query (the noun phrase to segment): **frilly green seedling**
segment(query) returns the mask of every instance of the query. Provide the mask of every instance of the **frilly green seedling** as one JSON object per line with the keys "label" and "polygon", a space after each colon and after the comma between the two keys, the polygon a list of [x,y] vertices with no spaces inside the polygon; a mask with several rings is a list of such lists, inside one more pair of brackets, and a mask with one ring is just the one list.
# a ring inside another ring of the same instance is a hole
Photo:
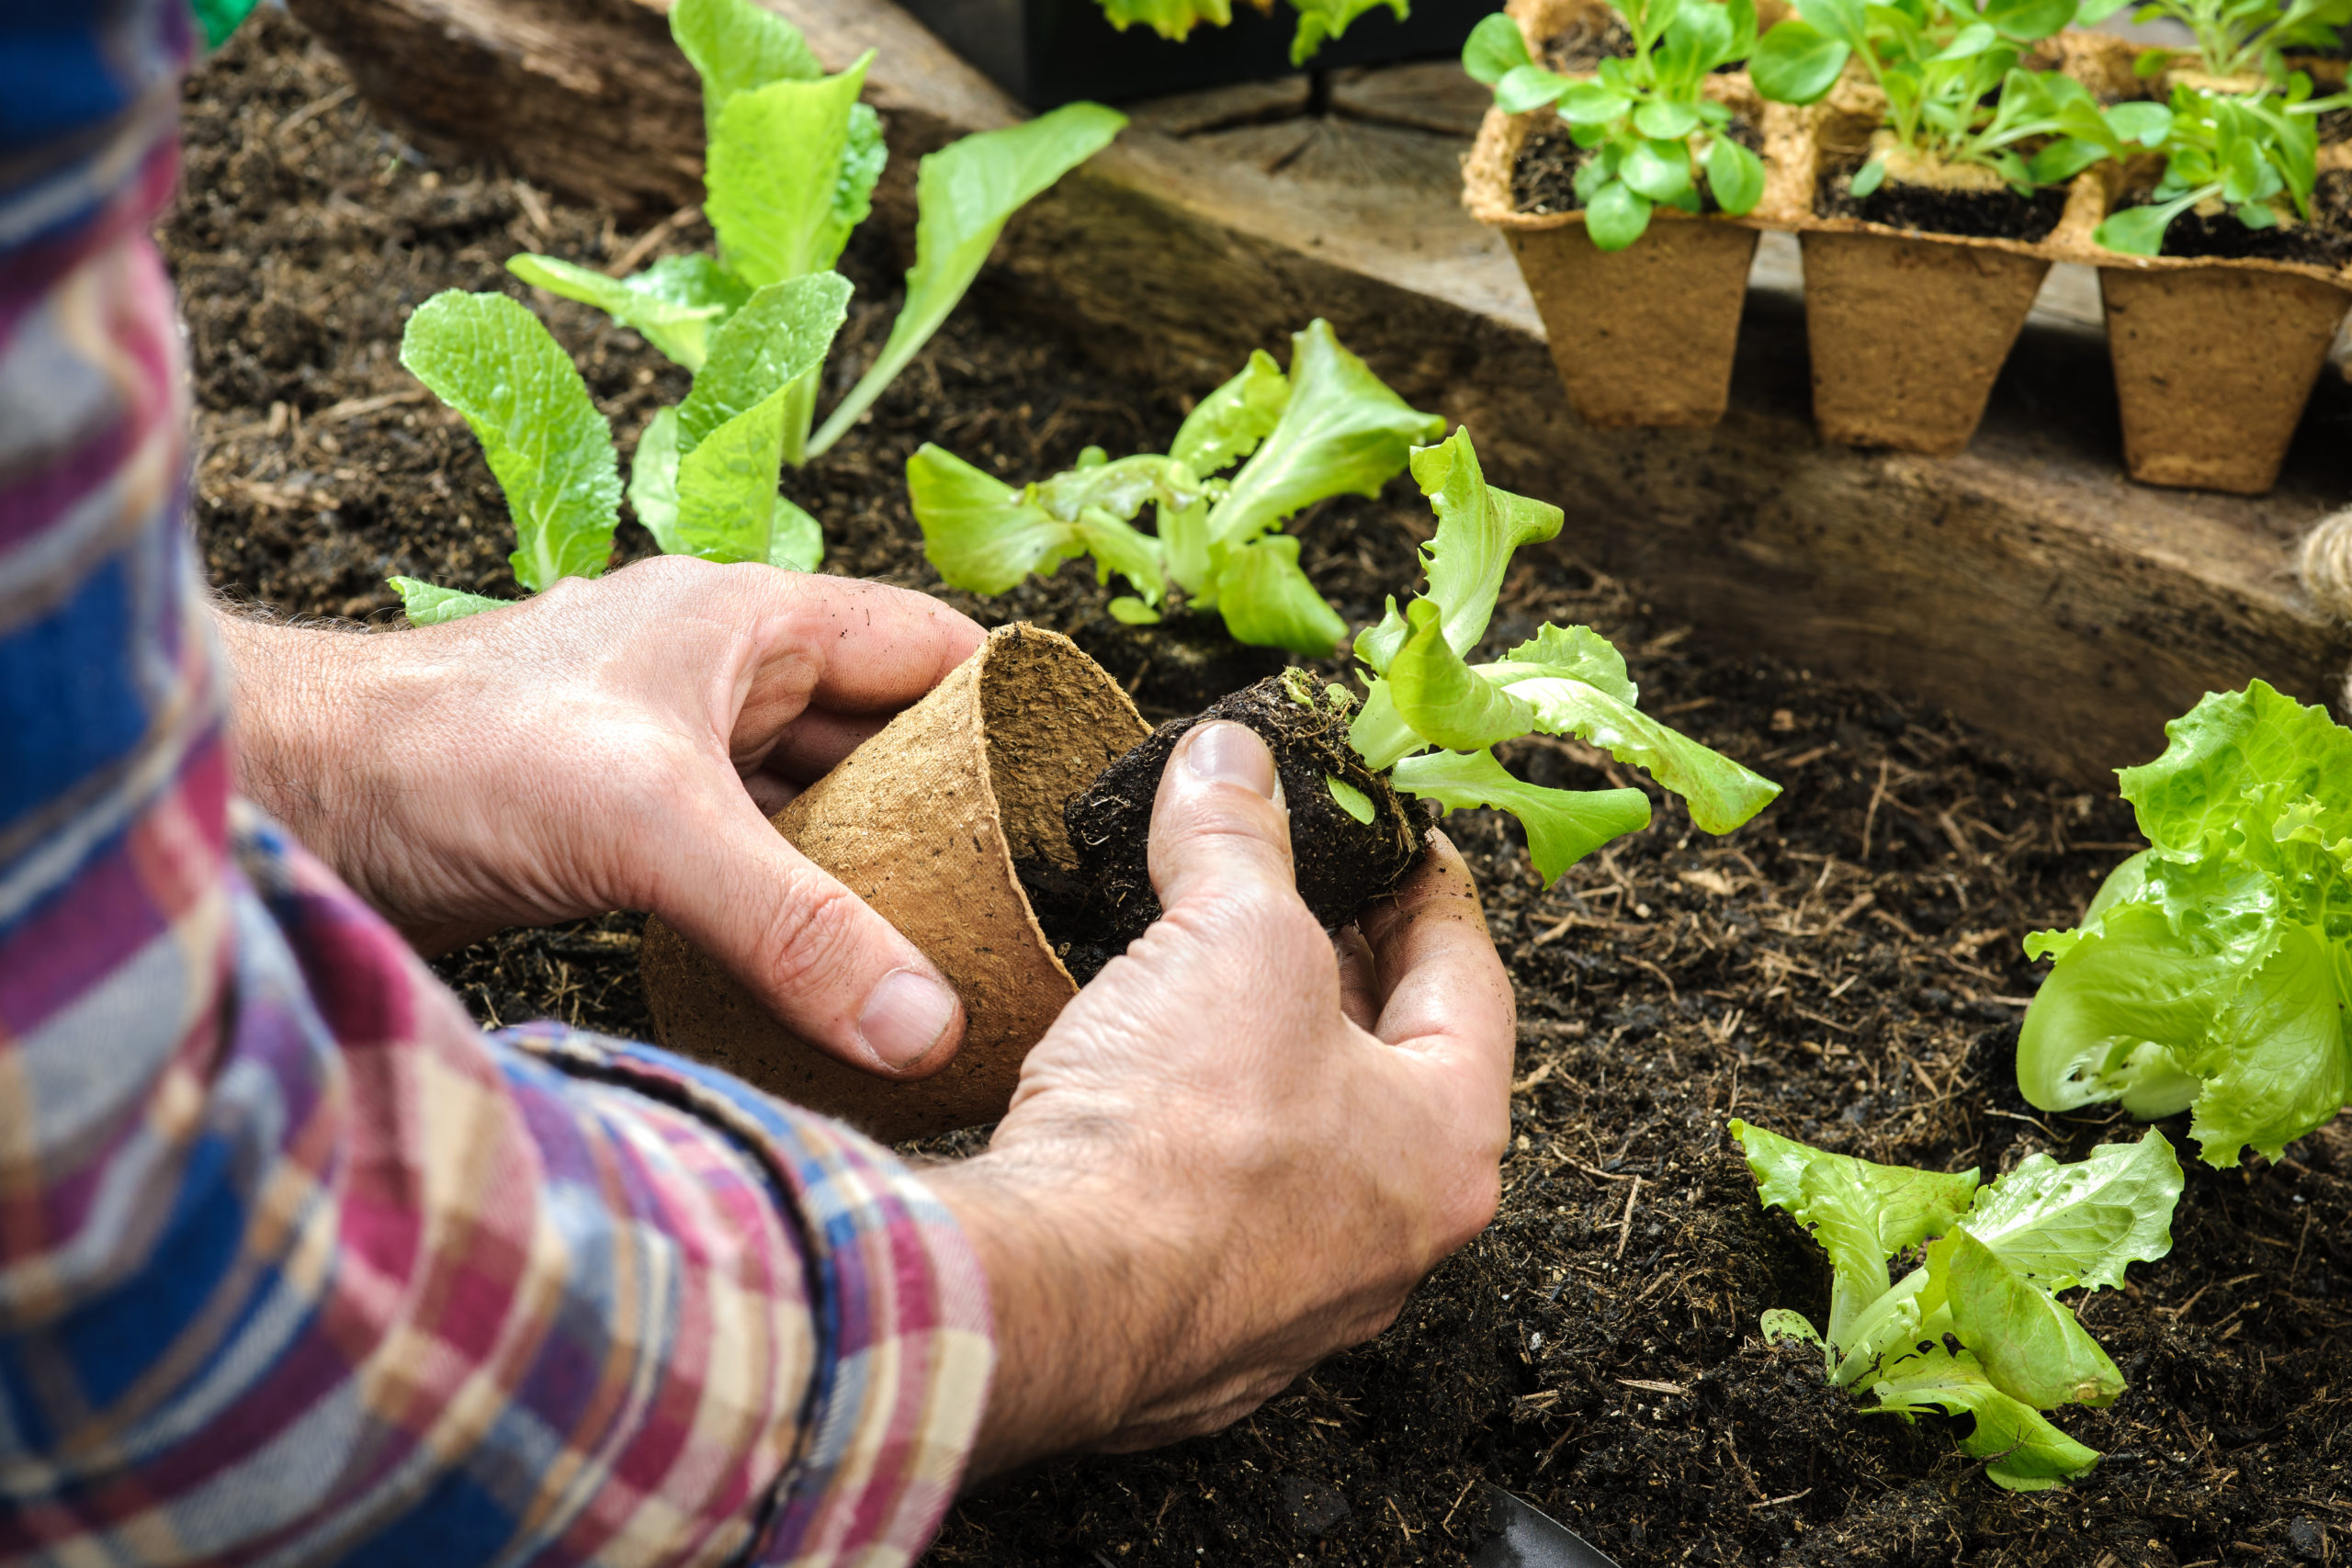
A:
{"label": "frilly green seedling", "polygon": [[[604,310],[695,376],[693,393],[679,406],[659,410],[640,435],[628,492],[633,509],[665,551],[813,570],[822,553],[816,522],[776,492],[782,468],[804,464],[837,441],[900,373],[962,299],[1012,214],[1115,136],[1125,118],[1097,104],[1075,103],[1019,125],[967,137],[920,160],[915,260],[901,306],[878,355],[811,435],[825,360],[845,309],[850,285],[831,269],[863,220],[886,159],[880,119],[859,98],[872,53],[828,75],[797,29],[752,0],[678,0],[669,17],[673,37],[701,75],[707,135],[705,211],[718,238],[718,254],[668,257],[621,279],[551,255],[517,254],[508,267],[521,280]],[[521,455],[535,452],[601,475],[611,471],[610,439],[564,353],[526,310],[443,294],[418,310],[404,333],[403,362],[469,419],[506,490],[517,530],[516,579],[535,592],[562,575],[597,575],[608,556],[619,494],[614,485],[568,491],[533,471]],[[495,601],[395,578],[413,621],[443,620],[494,605]]]}
{"label": "frilly green seedling", "polygon": [[[1342,494],[1373,495],[1405,466],[1412,444],[1442,433],[1442,420],[1410,408],[1317,320],[1295,336],[1288,375],[1263,351],[1193,408],[1167,452],[1111,460],[1091,448],[1075,469],[1017,489],[929,443],[907,461],[910,497],[930,561],[950,586],[993,595],[1081,555],[1093,558],[1099,581],[1120,576],[1135,590],[1111,602],[1111,614],[1128,624],[1155,624],[1173,593],[1196,611],[1216,610],[1236,640],[1327,658],[1346,636],[1346,626],[1299,569],[1299,539],[1276,531],[1283,522],[1320,500]],[[1144,534],[1132,525],[1147,504],[1156,511],[1157,534]]]}
{"label": "frilly green seedling", "polygon": [[2028,956],[2056,960],[2024,1019],[2017,1060],[2019,1089],[2035,1106],[2056,1111],[2118,1099],[2132,1114],[2151,1119],[2192,1111],[2191,1131],[2208,1165],[2235,1167],[2248,1145],[2268,1159],[2352,1102],[2352,1043],[2344,1021],[2352,1004],[2352,731],[2256,680],[2243,692],[2210,694],[2166,728],[2170,745],[2155,762],[2120,771],[2121,788],[2152,847],[2125,860],[2108,878],[2074,930],[2035,932],[2025,940]]}
{"label": "frilly green seedling", "polygon": [[[1827,1154],[1734,1119],[1728,1128],[1741,1144],[1765,1207],[1781,1209],[1810,1230],[1829,1254],[1834,1274],[1826,1331],[1788,1308],[1765,1312],[1760,1326],[1768,1342],[1809,1344],[1820,1351],[1832,1382],[1872,1395],[1872,1410],[1911,1418],[1923,1408],[1972,1418],[1961,1448],[1985,1461],[1988,1478],[2008,1490],[2040,1491],[2088,1472],[2101,1456],[2052,1426],[2041,1413],[2072,1404],[2106,1406],[2124,1390],[2123,1376],[2056,1293],[2120,1287],[2128,1264],[2162,1258],[2171,1249],[2170,1221],[2184,1182],[2170,1144],[2152,1128],[2139,1143],[2101,1145],[2075,1165],[2036,1153],[1997,1181],[1980,1187],[1975,1170],[1948,1175]],[[1896,1280],[1891,1260],[1924,1247],[1923,1262]]]}
{"label": "frilly green seedling", "polygon": [[2298,71],[2288,75],[2283,94],[2264,91],[2234,96],[2184,84],[2174,86],[2169,105],[2146,102],[2119,105],[2108,116],[2130,141],[2163,152],[2165,170],[2144,203],[2111,211],[2094,232],[2095,242],[2110,250],[2144,256],[2160,255],[2165,231],[2189,209],[2220,205],[2245,229],[2267,230],[2310,219],[2318,174],[2318,115],[2352,106],[2352,93],[2314,99],[2310,76]]}

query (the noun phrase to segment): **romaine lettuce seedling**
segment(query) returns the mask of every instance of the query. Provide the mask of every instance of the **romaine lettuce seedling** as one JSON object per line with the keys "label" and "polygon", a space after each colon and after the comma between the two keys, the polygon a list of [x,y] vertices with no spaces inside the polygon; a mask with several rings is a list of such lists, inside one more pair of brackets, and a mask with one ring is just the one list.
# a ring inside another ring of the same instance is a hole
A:
{"label": "romaine lettuce seedling", "polygon": [[1713,71],[1746,59],[1756,41],[1756,15],[1751,0],[1611,0],[1632,31],[1632,57],[1603,59],[1589,80],[1563,76],[1532,62],[1516,19],[1499,13],[1481,20],[1465,44],[1462,62],[1471,77],[1494,87],[1497,105],[1513,114],[1552,104],[1586,157],[1575,172],[1574,185],[1593,244],[1604,251],[1623,250],[1641,237],[1657,203],[1695,214],[1702,210],[1702,186],[1723,211],[1736,216],[1751,211],[1762,196],[1765,175],[1761,159],[1730,134],[1732,110],[1702,91]]}
{"label": "romaine lettuce seedling", "polygon": [[2275,1160],[2289,1143],[2332,1119],[2352,1098],[2352,1048],[2345,1021],[2352,1001],[2352,732],[2256,680],[2244,692],[2211,694],[2166,728],[2170,744],[2157,761],[2118,775],[2151,847],[2124,861],[2107,879],[2076,928],[2028,936],[2027,955],[2056,960],[2023,1021],[2018,1057],[2018,1087],[2031,1103],[2054,1111],[2120,1099],[2130,1112],[2148,1120],[2192,1110],[2191,1132],[2209,1165],[2236,1166],[2246,1145]]}
{"label": "romaine lettuce seedling", "polygon": [[[2107,1406],[2124,1390],[2124,1379],[2057,1292],[2120,1287],[2129,1263],[2158,1259],[2171,1250],[2170,1220],[2184,1182],[2170,1144],[2153,1128],[2136,1144],[2103,1144],[2073,1166],[2036,1153],[1993,1184],[1980,1188],[1975,1171],[1948,1175],[1825,1153],[1734,1119],[1728,1128],[1741,1144],[1765,1207],[1778,1207],[1812,1231],[1833,1262],[1832,1304],[1826,1333],[1790,1309],[1767,1311],[1760,1325],[1768,1343],[1803,1342],[1821,1350],[1831,1382],[1872,1394],[1871,1411],[1912,1419],[1921,1408],[1972,1418],[1962,1450],[1986,1461],[1987,1477],[2007,1490],[2039,1491],[2088,1472],[2101,1456],[2052,1426],[2041,1413],[2071,1404]],[[1891,1279],[1890,1261],[1924,1246],[1924,1261],[1899,1280]]]}
{"label": "romaine lettuce seedling", "polygon": [[1617,649],[1590,627],[1545,625],[1495,662],[1466,663],[1486,636],[1510,557],[1520,547],[1555,537],[1564,520],[1560,509],[1487,486],[1467,431],[1458,429],[1449,440],[1411,453],[1410,470],[1439,518],[1433,539],[1420,547],[1427,590],[1400,610],[1392,597],[1381,622],[1359,634],[1353,649],[1365,672],[1367,693],[1350,727],[1350,742],[1367,765],[1402,792],[1453,807],[1492,807],[1517,816],[1527,832],[1532,863],[1547,883],[1609,840],[1648,825],[1650,804],[1641,790],[1573,791],[1535,786],[1511,776],[1493,754],[1494,746],[1532,733],[1578,737],[1684,797],[1695,825],[1711,833],[1728,833],[1778,797],[1780,786],[1637,710],[1638,693]]}
{"label": "romaine lettuce seedling", "polygon": [[2165,231],[2176,219],[2192,209],[2225,209],[2245,229],[2265,230],[2310,218],[2317,176],[2317,116],[2352,105],[2352,93],[2314,100],[2310,76],[2298,71],[2288,78],[2284,94],[2263,92],[2233,97],[2185,84],[2174,86],[2169,105],[2141,103],[2117,106],[2108,116],[2127,139],[2165,153],[2165,170],[2143,204],[2112,210],[2094,232],[2095,242],[2110,250],[2145,256],[2160,255]]}
{"label": "romaine lettuce seedling", "polygon": [[2019,195],[2065,181],[2104,157],[2120,156],[2122,139],[2086,88],[2064,73],[2018,69],[2023,48],[2057,32],[2075,17],[2075,0],[1990,0],[1979,10],[1963,0],[1898,0],[1883,5],[1857,0],[1797,0],[1797,15],[1776,24],[1758,42],[1750,60],[1751,78],[1766,98],[1807,105],[1826,96],[1851,60],[1859,60],[1887,99],[1884,130],[1849,185],[1852,197],[1867,197],[1889,175],[1929,175],[1939,165],[1985,167]]}
{"label": "romaine lettuce seedling", "polygon": [[[1411,409],[1317,319],[1295,336],[1288,376],[1263,352],[1195,406],[1167,452],[1111,460],[1091,447],[1072,470],[1016,489],[932,444],[918,448],[906,464],[910,496],[928,558],[950,586],[993,595],[1081,555],[1093,558],[1099,581],[1117,574],[1136,590],[1111,601],[1111,613],[1126,624],[1154,625],[1175,592],[1194,611],[1216,610],[1236,640],[1328,658],[1347,628],[1298,567],[1299,540],[1274,530],[1308,505],[1337,494],[1373,495],[1405,466],[1411,445],[1441,434],[1442,420]],[[1131,525],[1147,503],[1157,507],[1157,535],[1145,535]],[[1230,479],[1214,477],[1239,462]]]}
{"label": "romaine lettuce seedling", "polygon": [[[2352,23],[2352,0],[2147,0],[2132,14],[2135,23],[2172,20],[2188,28],[2194,38],[2201,73],[2217,81],[2258,74],[2282,86],[2288,76],[2284,51],[2299,49],[2328,52],[2341,46],[2339,29]],[[2132,0],[2082,0],[2076,20],[2087,27],[2124,8]],[[2154,48],[2143,51],[2134,65],[2141,75],[2151,76],[2173,64],[2173,51]]]}
{"label": "romaine lettuce seedling", "polygon": [[[719,256],[672,256],[620,279],[552,256],[519,254],[508,265],[524,281],[601,309],[695,375],[684,401],[658,411],[640,435],[627,495],[663,551],[812,570],[822,555],[819,525],[776,491],[780,471],[827,450],[900,373],[962,299],[1012,213],[1114,137],[1125,118],[1096,104],[1073,104],[1023,124],[964,138],[919,163],[917,256],[899,312],[877,357],[812,437],[810,428],[826,355],[844,313],[850,285],[831,270],[869,206],[886,156],[878,117],[858,98],[872,53],[829,77],[796,28],[752,0],[679,0],[671,12],[672,34],[702,77],[707,138],[705,210],[718,238]],[[526,310],[443,294],[411,318],[402,361],[472,424],[508,497],[521,544],[513,558],[522,586],[538,592],[561,575],[597,575],[609,555],[619,491],[553,489],[531,455],[554,456],[611,476],[610,437],[568,357]],[[394,578],[413,623],[445,620],[493,606],[497,601]]]}
{"label": "romaine lettuce seedling", "polygon": [[[1232,0],[1100,0],[1107,18],[1120,31],[1138,23],[1151,27],[1160,37],[1181,42],[1197,25],[1228,26],[1232,18]],[[1409,16],[1408,0],[1289,0],[1298,17],[1289,54],[1293,67],[1304,66],[1328,39],[1339,39],[1356,17],[1380,5],[1387,5],[1400,22]],[[1271,13],[1273,0],[1249,0],[1261,11]]]}

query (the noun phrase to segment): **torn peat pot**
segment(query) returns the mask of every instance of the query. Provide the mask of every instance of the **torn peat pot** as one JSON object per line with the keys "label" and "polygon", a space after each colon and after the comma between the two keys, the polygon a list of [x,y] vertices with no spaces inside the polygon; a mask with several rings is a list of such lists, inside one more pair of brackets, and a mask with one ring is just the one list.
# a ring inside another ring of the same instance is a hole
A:
{"label": "torn peat pot", "polygon": [[645,987],[662,1043],[724,1067],[789,1100],[841,1117],[886,1140],[898,1141],[993,1120],[1008,1105],[1023,1058],[1078,988],[1047,941],[1021,883],[1023,861],[1076,866],[1063,825],[1064,804],[1150,732],[1122,690],[1068,638],[1023,624],[996,629],[977,654],[771,819],[780,833],[910,938],[956,989],[967,1014],[965,1042],[953,1061],[928,1080],[891,1083],[842,1064],[795,1036],[719,966],[658,919],[648,921],[642,961]]}

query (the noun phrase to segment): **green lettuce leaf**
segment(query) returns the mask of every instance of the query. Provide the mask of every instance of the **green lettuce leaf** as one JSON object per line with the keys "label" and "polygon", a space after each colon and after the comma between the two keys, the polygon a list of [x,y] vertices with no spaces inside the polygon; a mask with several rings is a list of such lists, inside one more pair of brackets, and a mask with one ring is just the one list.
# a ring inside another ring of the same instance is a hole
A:
{"label": "green lettuce leaf", "polygon": [[2040,1411],[2075,1402],[2099,1407],[2112,1404],[2124,1389],[2123,1375],[2070,1311],[2045,1289],[2021,1276],[1963,1225],[1934,1243],[1928,1253],[1927,1269],[1940,1279],[1957,1337],[1976,1358],[1988,1380],[2001,1392]]}
{"label": "green lettuce leaf", "polygon": [[1098,104],[1074,103],[1018,125],[968,136],[921,160],[917,179],[917,260],[908,275],[906,299],[877,358],[808,444],[811,457],[829,448],[878,397],[946,319],[966,292],[1012,213],[1109,142],[1126,122],[1125,117]]}
{"label": "green lettuce leaf", "polygon": [[2184,1183],[2177,1155],[2159,1131],[2152,1128],[2138,1143],[2098,1145],[2084,1161],[2061,1165],[2046,1154],[2035,1154],[1981,1192],[1962,1222],[1964,1228],[2026,1280],[2043,1291],[2119,1288],[2129,1263],[2162,1258],[2171,1248],[2170,1220]]}
{"label": "green lettuce leaf", "polygon": [[518,582],[537,592],[563,576],[598,577],[609,560],[622,491],[610,432],[570,355],[528,309],[506,296],[447,290],[430,298],[411,315],[402,337],[401,364],[468,422],[506,497],[519,545],[509,559]]}
{"label": "green lettuce leaf", "polygon": [[1387,4],[1400,22],[1408,17],[1408,0],[1291,0],[1299,16],[1290,51],[1290,65],[1300,68],[1318,51],[1324,40],[1341,37],[1353,19],[1378,5]]}
{"label": "green lettuce leaf", "polygon": [[[1411,452],[1410,469],[1439,520],[1433,537],[1418,551],[1427,582],[1425,594],[1443,615],[1445,641],[1465,659],[1483,640],[1512,554],[1523,545],[1548,541],[1557,536],[1565,516],[1559,508],[1487,486],[1466,429],[1458,426],[1452,438]],[[1359,635],[1355,652],[1377,672],[1386,673],[1388,660],[1403,644],[1408,630],[1392,598],[1382,622]]]}
{"label": "green lettuce leaf", "polygon": [[1227,26],[1231,19],[1230,0],[1102,0],[1104,14],[1114,28],[1121,31],[1138,23],[1148,26],[1162,38],[1181,42],[1196,25]]}
{"label": "green lettuce leaf", "polygon": [[823,69],[797,27],[752,0],[677,0],[669,14],[672,37],[703,80],[707,141],[717,139],[720,111],[733,96],[781,80],[815,81],[823,76]]}
{"label": "green lettuce leaf", "polygon": [[1213,475],[1250,455],[1277,426],[1290,396],[1290,383],[1272,356],[1261,350],[1253,350],[1244,369],[1204,397],[1186,418],[1168,453],[1199,477]]}
{"label": "green lettuce leaf", "polygon": [[1329,658],[1346,637],[1346,623],[1318,593],[1297,563],[1301,541],[1285,534],[1262,536],[1227,553],[1219,572],[1216,606],[1231,637],[1244,645],[1283,648],[1308,658]]}
{"label": "green lettuce leaf", "polygon": [[1779,796],[1780,786],[1633,707],[1631,704],[1572,674],[1507,660],[1501,667],[1479,667],[1514,697],[1532,706],[1535,727],[1547,733],[1579,736],[1623,762],[1642,768],[1662,785],[1686,798],[1693,822],[1708,833],[1726,833],[1746,822]]}
{"label": "green lettuce leaf", "polygon": [[707,209],[727,269],[755,288],[828,270],[838,257],[855,221],[842,208],[843,164],[851,150],[853,112],[873,56],[870,51],[844,72],[814,81],[780,80],[730,96],[722,107],[707,151]]}
{"label": "green lettuce leaf", "polygon": [[2027,1013],[2018,1048],[2019,1086],[2030,1100],[2049,1110],[2120,1098],[2133,1113],[2152,1117],[2193,1105],[2192,1131],[2209,1165],[2234,1166],[2248,1145],[2270,1158],[2352,1100],[2352,1043],[2345,1024],[2352,987],[2352,733],[2257,681],[2242,693],[2211,694],[2166,729],[2171,742],[2157,761],[2120,774],[2153,848],[2118,867],[2074,931],[2034,933],[2027,953],[2057,960]]}
{"label": "green lettuce leaf", "polygon": [[1639,790],[1569,791],[1537,786],[1512,777],[1488,750],[1467,754],[1441,752],[1406,758],[1396,763],[1390,776],[1393,786],[1451,809],[1487,807],[1510,812],[1520,820],[1527,832],[1531,863],[1547,883],[1605,843],[1647,826],[1651,816],[1647,798]]}
{"label": "green lettuce leaf", "polygon": [[639,332],[656,350],[690,371],[699,369],[707,354],[710,332],[750,297],[750,288],[699,254],[666,257],[628,278],[618,279],[555,257],[526,254],[509,258],[508,270],[525,282],[604,310],[618,323]]}
{"label": "green lettuce leaf", "polygon": [[1877,1409],[1910,1419],[1921,1408],[1973,1417],[1973,1429],[1959,1440],[1963,1452],[1986,1461],[1986,1476],[2007,1491],[2042,1491],[2086,1472],[2097,1464],[2099,1454],[2059,1430],[2036,1410],[1996,1388],[1976,1358],[1964,1350],[1957,1356],[1939,1345],[1907,1359],[1899,1374],[1874,1383]]}
{"label": "green lettuce leaf", "polygon": [[1315,502],[1340,494],[1376,495],[1383,485],[1405,466],[1413,444],[1433,439],[1442,432],[1442,420],[1413,410],[1338,341],[1328,322],[1318,318],[1293,337],[1289,396],[1279,421],[1210,512],[1207,525],[1212,540],[1229,547],[1248,542]]}
{"label": "green lettuce leaf", "polygon": [[677,412],[681,454],[689,454],[716,429],[813,374],[821,367],[844,317],[853,286],[837,273],[823,272],[763,287],[721,326],[712,340],[707,359]]}
{"label": "green lettuce leaf", "polygon": [[651,533],[664,554],[688,553],[676,536],[678,502],[677,487],[681,455],[678,410],[673,407],[660,408],[640,434],[632,465],[627,495],[639,523]]}
{"label": "green lettuce leaf", "polygon": [[679,553],[726,562],[770,561],[780,500],[778,490],[787,412],[786,393],[781,389],[762,402],[723,423],[681,457],[677,473],[677,513],[673,531]]}
{"label": "green lettuce leaf", "polygon": [[928,442],[907,460],[907,480],[912,509],[923,534],[925,557],[948,585],[983,594],[1003,593],[1033,573],[1050,571],[1085,548],[1069,523],[1055,518],[1016,489]]}
{"label": "green lettuce leaf", "polygon": [[821,562],[823,551],[822,529],[815,518],[794,502],[779,496],[775,502],[767,562],[782,570],[814,572]]}
{"label": "green lettuce leaf", "polygon": [[1388,664],[1385,687],[1400,719],[1425,741],[1455,751],[1476,751],[1531,732],[1536,716],[1531,705],[1472,670],[1450,644],[1436,602],[1419,597],[1407,607],[1409,636]]}
{"label": "green lettuce leaf", "polygon": [[1482,85],[1494,87],[1510,70],[1532,63],[1518,20],[1503,12],[1496,12],[1481,19],[1473,28],[1464,43],[1462,61],[1464,73]]}
{"label": "green lettuce leaf", "polygon": [[395,576],[387,581],[401,596],[405,615],[412,625],[420,626],[443,623],[502,606],[508,602],[442,587],[404,576]]}

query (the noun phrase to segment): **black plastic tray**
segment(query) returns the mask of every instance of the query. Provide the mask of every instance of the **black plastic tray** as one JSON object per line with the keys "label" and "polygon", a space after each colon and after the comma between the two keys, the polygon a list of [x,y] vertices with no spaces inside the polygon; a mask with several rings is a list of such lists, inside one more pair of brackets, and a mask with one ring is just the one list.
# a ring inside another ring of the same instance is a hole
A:
{"label": "black plastic tray", "polygon": [[[1112,103],[1290,74],[1289,51],[1298,16],[1284,0],[1265,15],[1245,0],[1236,0],[1229,27],[1199,26],[1181,43],[1165,39],[1140,23],[1120,32],[1108,22],[1096,0],[900,0],[932,31],[1023,103],[1041,111],[1081,97]],[[1499,7],[1495,0],[1412,0],[1410,18],[1401,22],[1384,5],[1358,17],[1339,39],[1327,39],[1305,69],[1315,70],[1455,55],[1478,19]]]}

